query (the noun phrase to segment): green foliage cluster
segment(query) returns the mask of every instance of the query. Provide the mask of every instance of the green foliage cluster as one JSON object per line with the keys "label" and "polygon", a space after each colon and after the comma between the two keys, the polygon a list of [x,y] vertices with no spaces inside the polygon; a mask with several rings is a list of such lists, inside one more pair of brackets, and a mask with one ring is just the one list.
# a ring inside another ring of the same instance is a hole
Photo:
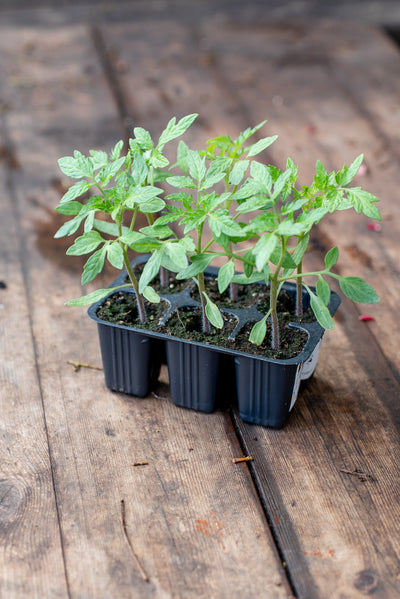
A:
{"label": "green foliage cluster", "polygon": [[[373,288],[359,277],[343,277],[333,270],[338,258],[338,250],[335,246],[325,255],[324,268],[311,272],[303,272],[303,258],[308,248],[311,229],[327,215],[339,210],[352,209],[374,219],[380,219],[376,197],[361,188],[350,186],[364,158],[360,154],[349,167],[329,173],[319,160],[311,186],[297,187],[298,170],[292,159],[288,159],[284,170],[258,161],[256,157],[276,140],[275,136],[249,141],[266,122],[242,132],[235,140],[225,135],[210,140],[203,151],[192,150],[180,139],[176,153],[176,163],[171,167],[164,153],[165,145],[183,135],[198,115],[192,114],[178,121],[172,118],[156,144],[148,131],[136,127],[127,153],[122,155],[123,142],[119,141],[109,155],[101,151],[91,151],[88,157],[76,151],[73,157],[60,158],[59,164],[63,173],[77,180],[62,198],[57,211],[71,217],[56,233],[56,237],[75,234],[83,224],[83,232],[66,252],[70,255],[90,254],[83,271],[82,284],[90,283],[102,270],[106,259],[118,269],[126,268],[137,298],[140,321],[146,322],[145,298],[152,303],[161,299],[150,283],[163,270],[174,272],[179,280],[193,279],[198,287],[202,304],[204,332],[223,327],[223,317],[217,304],[209,298],[204,272],[217,256],[226,259],[218,274],[218,289],[221,294],[229,287],[234,297],[237,285],[265,281],[270,287],[270,307],[268,313],[252,329],[249,340],[260,345],[265,338],[268,318],[272,323],[272,348],[279,349],[279,324],[277,312],[277,298],[284,281],[297,281],[297,315],[302,313],[302,288],[308,292],[312,309],[318,322],[327,330],[334,326],[328,307],[331,292],[329,281],[336,278],[343,293],[355,302],[372,303],[380,301]],[[129,250],[150,255],[139,279],[132,271],[128,254]],[[68,305],[87,305],[99,300],[119,287],[98,290],[83,297],[70,301]],[[147,225],[139,230],[135,227],[139,213],[146,215]],[[172,223],[181,224],[182,236],[178,237],[171,227]],[[308,277],[316,278],[315,291],[304,281]],[[157,185],[164,181],[172,191],[168,195]],[[234,265],[239,262],[242,266],[240,275]],[[208,228],[212,236],[204,234]]]}

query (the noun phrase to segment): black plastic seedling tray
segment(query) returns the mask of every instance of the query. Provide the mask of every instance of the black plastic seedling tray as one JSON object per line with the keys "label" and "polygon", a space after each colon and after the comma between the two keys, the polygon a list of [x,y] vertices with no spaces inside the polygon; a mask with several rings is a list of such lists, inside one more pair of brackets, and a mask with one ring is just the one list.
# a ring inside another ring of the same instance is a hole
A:
{"label": "black plastic seedling tray", "polygon": [[[224,390],[234,397],[236,391],[239,414],[244,421],[277,428],[282,428],[296,400],[301,381],[310,377],[315,369],[323,336],[324,330],[317,322],[289,325],[307,332],[308,339],[301,353],[293,358],[282,360],[253,355],[235,350],[174,337],[158,332],[108,322],[100,319],[96,314],[104,299],[89,307],[88,316],[97,323],[106,384],[109,389],[141,397],[147,396],[158,377],[160,366],[165,358],[168,366],[171,398],[175,405],[210,413],[219,405]],[[162,320],[166,321],[168,317],[176,308],[201,306],[190,295],[189,290],[175,294],[163,294],[162,298],[170,304]],[[241,329],[248,321],[257,318],[256,308],[229,311],[237,316],[238,323],[233,334]],[[333,316],[340,303],[340,297],[332,291],[328,308]],[[293,298],[297,290],[294,283],[286,283],[283,287]],[[110,286],[122,285],[126,279],[126,273],[122,272]],[[304,290],[303,297],[304,308],[309,307],[309,296]],[[209,268],[207,275],[216,276],[217,269]],[[226,384],[234,378],[234,386]],[[127,293],[135,293],[130,288]]]}

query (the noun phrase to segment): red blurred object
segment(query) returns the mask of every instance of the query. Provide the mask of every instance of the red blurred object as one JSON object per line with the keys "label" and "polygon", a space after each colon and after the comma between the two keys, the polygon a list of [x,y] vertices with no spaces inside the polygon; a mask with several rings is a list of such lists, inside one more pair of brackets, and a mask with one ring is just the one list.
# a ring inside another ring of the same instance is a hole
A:
{"label": "red blurred object", "polygon": [[366,315],[360,315],[359,318],[360,321],[369,322],[369,321],[373,321],[375,320],[374,317]]}
{"label": "red blurred object", "polygon": [[372,231],[379,231],[381,230],[381,226],[380,223],[368,223],[366,228]]}

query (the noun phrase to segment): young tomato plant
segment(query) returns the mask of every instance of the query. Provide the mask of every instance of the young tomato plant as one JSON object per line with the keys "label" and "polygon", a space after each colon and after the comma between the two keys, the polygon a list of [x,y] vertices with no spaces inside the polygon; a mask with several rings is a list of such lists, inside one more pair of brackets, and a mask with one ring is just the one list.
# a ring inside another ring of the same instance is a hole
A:
{"label": "young tomato plant", "polygon": [[219,193],[211,190],[216,184],[225,178],[227,165],[226,161],[213,161],[207,169],[206,158],[196,151],[190,149],[181,145],[178,162],[185,175],[170,176],[167,181],[170,185],[184,191],[168,195],[168,200],[172,200],[179,204],[168,207],[169,213],[164,219],[179,220],[180,224],[184,226],[184,235],[194,232],[194,251],[189,254],[190,265],[178,272],[177,278],[183,280],[192,278],[198,287],[202,311],[202,328],[204,333],[211,333],[211,324],[217,328],[223,328],[223,319],[220,311],[207,294],[204,272],[215,257],[220,254],[209,250],[215,239],[204,242],[204,227],[207,222],[212,232],[217,231],[221,234],[228,230],[239,237],[243,237],[240,226],[230,217],[227,209],[222,207],[231,194],[227,192]]}
{"label": "young tomato plant", "polygon": [[[377,220],[381,219],[378,207],[374,204],[379,200],[374,196],[360,187],[348,187],[359,170],[364,158],[361,153],[348,168],[345,164],[341,170],[328,173],[321,162],[317,161],[313,183],[309,187],[303,186],[300,191],[293,188],[293,203],[289,202],[285,207],[286,212],[294,212],[300,208],[301,213],[297,220],[307,222],[310,214],[313,214],[312,225],[322,219],[326,214],[353,208],[358,214],[362,213],[371,218]],[[302,286],[302,260],[297,264],[297,291],[296,314],[302,316],[301,290]],[[299,236],[299,242],[302,242],[303,236],[308,235],[308,231]]]}
{"label": "young tomato plant", "polygon": [[[277,139],[278,135],[263,138],[250,145],[245,145],[248,140],[260,129],[264,126],[267,121],[263,121],[254,127],[241,132],[236,139],[232,139],[227,135],[214,138],[208,141],[206,151],[202,153],[209,160],[224,166],[226,172],[224,178],[225,192],[231,194],[224,200],[224,208],[229,210],[234,199],[238,197],[242,197],[238,191],[239,187],[245,179],[245,175],[250,164],[252,158],[265,150]],[[237,301],[238,288],[237,283],[233,281],[234,268],[233,263],[229,258],[218,279],[221,283],[225,290],[225,280],[230,275],[232,279],[229,285],[230,289],[230,297],[232,301]],[[229,240],[227,244],[222,244],[227,249],[228,253],[232,252],[234,240]]]}
{"label": "young tomato plant", "polygon": [[[233,199],[246,198],[252,193],[248,185],[243,195],[241,186],[252,158],[260,153],[272,144],[278,136],[264,138],[250,145],[245,146],[246,141],[266,123],[264,121],[252,129],[248,128],[234,140],[227,136],[218,137],[207,142],[206,151],[192,151],[182,140],[179,145],[176,166],[185,174],[168,178],[167,182],[180,191],[169,195],[167,199],[176,203],[172,206],[166,206],[170,216],[165,216],[166,222],[170,219],[177,220],[183,225],[185,235],[193,231],[195,239],[195,251],[189,256],[191,265],[177,273],[177,279],[193,278],[199,290],[202,309],[203,332],[210,333],[212,325],[218,328],[223,327],[223,318],[216,304],[212,302],[207,292],[204,272],[216,256],[227,256],[227,262],[220,268],[217,280],[219,292],[223,293],[230,285],[232,300],[236,299],[235,269],[232,249],[233,245],[248,238],[243,226],[237,223],[230,213],[230,209]],[[210,228],[212,239],[204,242],[205,225]]]}
{"label": "young tomato plant", "polygon": [[[73,217],[54,234],[56,238],[73,235],[83,224],[83,233],[67,251],[68,255],[90,255],[84,267],[81,281],[82,285],[89,283],[103,270],[106,258],[114,267],[121,269],[126,268],[131,286],[135,291],[139,319],[143,324],[147,319],[144,298],[151,302],[160,302],[159,296],[149,284],[162,267],[177,271],[187,265],[186,253],[192,248],[192,241],[187,238],[179,240],[168,226],[158,221],[155,216],[165,207],[165,201],[160,197],[164,191],[155,185],[167,177],[165,169],[170,163],[163,152],[166,144],[184,134],[198,115],[194,114],[182,118],[178,123],[173,117],[155,145],[149,132],[140,127],[134,128],[134,137],[129,140],[129,152],[121,156],[124,144],[122,140],[117,143],[109,155],[103,151],[91,150],[88,157],[75,150],[73,157],[64,157],[59,160],[59,167],[65,175],[77,180],[62,198],[56,210],[62,214]],[[82,297],[72,300],[67,304],[77,306],[88,305],[103,298],[111,292],[127,286],[123,285],[113,288],[101,289]],[[140,278],[133,272],[128,254],[130,249],[140,253],[151,252],[151,256],[144,268]],[[145,214],[149,225],[139,231],[135,230],[138,214]]]}
{"label": "young tomato plant", "polygon": [[[379,301],[375,291],[364,281],[358,277],[343,277],[331,271],[338,258],[338,249],[334,246],[325,257],[325,268],[311,272],[303,272],[302,261],[308,246],[310,229],[327,214],[337,210],[352,208],[374,218],[381,218],[375,204],[379,199],[360,188],[346,188],[360,167],[362,157],[358,157],[348,169],[345,165],[341,171],[328,174],[319,161],[312,187],[303,187],[301,191],[296,191],[297,169],[292,160],[288,158],[286,171],[282,172],[277,167],[253,163],[251,167],[251,178],[248,183],[258,192],[237,206],[238,214],[258,212],[246,227],[246,232],[255,236],[255,243],[251,251],[246,255],[245,272],[248,276],[262,276],[270,288],[270,304],[268,313],[254,325],[249,340],[258,345],[262,343],[266,334],[266,321],[270,317],[272,328],[272,349],[280,349],[280,341],[277,299],[284,282],[293,279],[301,282],[297,286],[297,315],[301,313],[303,288],[308,292],[312,309],[318,322],[325,329],[333,329],[333,320],[328,308],[330,297],[329,277],[337,279],[344,294],[355,302],[372,303]],[[317,277],[315,293],[302,279],[309,276]]]}

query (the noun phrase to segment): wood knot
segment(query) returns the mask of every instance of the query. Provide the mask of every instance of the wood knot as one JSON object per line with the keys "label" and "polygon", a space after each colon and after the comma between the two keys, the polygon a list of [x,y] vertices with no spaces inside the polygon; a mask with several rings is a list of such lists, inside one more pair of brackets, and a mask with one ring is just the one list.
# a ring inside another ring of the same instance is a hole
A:
{"label": "wood knot", "polygon": [[358,590],[367,595],[371,595],[376,592],[379,584],[379,580],[376,571],[372,569],[366,569],[358,573],[354,582],[354,587]]}
{"label": "wood knot", "polygon": [[3,535],[7,535],[7,533],[11,531],[18,518],[21,509],[24,503],[24,497],[21,493],[20,489],[6,479],[0,479],[0,530]]}

